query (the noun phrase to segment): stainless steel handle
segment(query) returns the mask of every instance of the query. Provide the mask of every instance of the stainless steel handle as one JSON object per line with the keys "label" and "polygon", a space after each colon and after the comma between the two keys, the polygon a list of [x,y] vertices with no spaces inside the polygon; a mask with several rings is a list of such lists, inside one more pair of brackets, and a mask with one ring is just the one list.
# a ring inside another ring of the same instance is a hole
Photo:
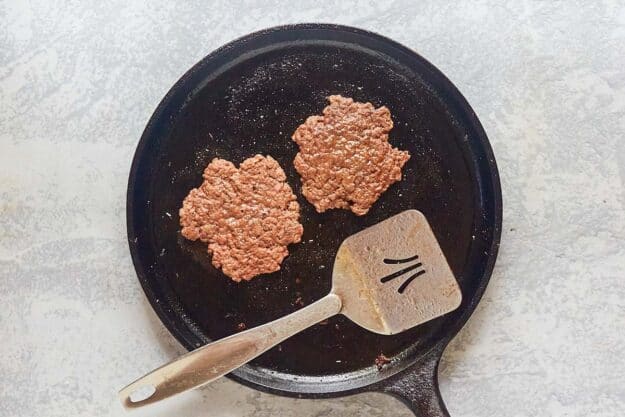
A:
{"label": "stainless steel handle", "polygon": [[120,400],[125,407],[134,408],[153,403],[185,391],[209,383],[248,362],[284,340],[316,323],[339,313],[342,305],[341,300],[337,295],[331,293],[320,300],[287,316],[249,330],[222,339],[199,348],[151,372],[122,389],[119,393]]}

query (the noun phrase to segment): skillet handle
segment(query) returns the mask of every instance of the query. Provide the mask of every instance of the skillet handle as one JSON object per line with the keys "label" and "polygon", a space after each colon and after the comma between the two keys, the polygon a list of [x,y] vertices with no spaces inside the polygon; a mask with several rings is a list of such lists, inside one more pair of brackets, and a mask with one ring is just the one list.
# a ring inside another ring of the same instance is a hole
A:
{"label": "skillet handle", "polygon": [[120,399],[125,408],[135,408],[150,404],[208,383],[243,365],[289,337],[321,321],[339,313],[342,305],[341,300],[337,295],[331,293],[318,301],[293,313],[269,323],[251,329],[213,342],[186,354],[175,360],[151,372],[122,389],[119,393]]}
{"label": "skillet handle", "polygon": [[438,383],[438,368],[444,345],[435,347],[419,362],[415,364],[408,370],[392,377],[388,380],[380,390],[394,396],[406,404],[417,417],[450,417],[440,393]]}

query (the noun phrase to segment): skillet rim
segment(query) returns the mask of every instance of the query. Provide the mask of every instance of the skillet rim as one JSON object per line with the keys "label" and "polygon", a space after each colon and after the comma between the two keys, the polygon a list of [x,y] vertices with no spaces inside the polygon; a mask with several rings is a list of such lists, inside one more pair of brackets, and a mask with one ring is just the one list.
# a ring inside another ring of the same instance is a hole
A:
{"label": "skillet rim", "polygon": [[[346,32],[374,39],[406,54],[419,61],[428,72],[438,78],[437,82],[444,84],[446,94],[452,97],[457,107],[463,110],[463,114],[466,118],[465,122],[477,136],[473,140],[482,151],[487,160],[477,164],[475,171],[479,188],[483,188],[486,180],[491,188],[492,194],[484,200],[492,210],[492,223],[487,226],[492,229],[492,239],[488,248],[488,253],[483,272],[473,296],[466,305],[459,307],[460,313],[451,326],[443,332],[443,336],[426,351],[419,355],[401,359],[408,362],[394,372],[386,374],[378,380],[364,383],[356,386],[324,391],[323,388],[331,381],[319,382],[312,385],[323,387],[318,391],[297,390],[298,381],[289,381],[288,386],[296,389],[290,390],[264,385],[258,381],[271,377],[265,376],[256,381],[249,380],[245,377],[263,372],[255,371],[243,373],[235,371],[226,376],[246,386],[273,394],[301,398],[328,398],[354,394],[367,391],[381,391],[388,385],[384,382],[396,374],[412,373],[426,360],[439,360],[445,347],[464,325],[475,309],[481,299],[492,274],[500,244],[502,224],[502,195],[499,175],[491,145],[479,120],[468,102],[453,83],[431,63],[416,52],[389,38],[371,31],[344,25],[321,23],[302,23],[275,26],[250,33],[237,38],[214,50],[195,64],[181,76],[162,99],[152,114],[142,134],[134,154],[129,174],[126,203],[127,236],[134,268],[147,299],[161,321],[176,340],[188,350],[197,348],[183,335],[192,333],[190,329],[182,328],[173,322],[165,310],[167,306],[156,301],[156,297],[139,256],[135,240],[137,236],[134,229],[134,206],[135,184],[140,164],[153,133],[174,98],[185,85],[188,79],[212,60],[228,50],[243,46],[251,40],[282,32],[293,31],[321,30],[335,33]],[[351,372],[354,378],[342,378],[332,382],[339,385],[348,385],[361,374],[371,379],[361,371]],[[476,154],[472,148],[469,153]],[[485,169],[488,176],[483,176]],[[331,379],[332,375],[323,378]]]}

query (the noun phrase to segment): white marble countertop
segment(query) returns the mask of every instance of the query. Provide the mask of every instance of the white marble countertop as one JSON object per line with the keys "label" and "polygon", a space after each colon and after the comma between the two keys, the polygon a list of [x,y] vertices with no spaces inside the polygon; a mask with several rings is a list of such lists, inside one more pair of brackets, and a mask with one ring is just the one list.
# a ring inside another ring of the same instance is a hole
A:
{"label": "white marble countertop", "polygon": [[[382,33],[418,51],[448,75],[475,108],[491,140],[500,169],[504,198],[504,229],[499,260],[484,299],[469,322],[446,351],[441,370],[441,390],[452,416],[625,416],[625,5],[622,1],[514,2],[486,1],[298,2],[156,1],[144,6],[132,1],[39,2],[6,0],[0,3],[0,416],[123,416],[115,393],[132,378],[182,352],[147,304],[132,268],[125,235],[125,191],[130,162],[138,139],[155,106],[180,75],[211,50],[243,34],[269,26],[305,21],[343,23]],[[226,379],[135,415],[164,416],[409,416],[402,403],[378,393],[331,400],[298,400],[263,394]]]}

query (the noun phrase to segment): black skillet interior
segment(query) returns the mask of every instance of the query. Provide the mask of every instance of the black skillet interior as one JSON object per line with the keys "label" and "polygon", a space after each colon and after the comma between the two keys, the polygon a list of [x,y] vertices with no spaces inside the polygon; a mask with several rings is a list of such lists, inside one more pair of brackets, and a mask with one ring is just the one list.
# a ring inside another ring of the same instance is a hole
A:
{"label": "black skillet interior", "polygon": [[[257,32],[217,50],[192,68],[171,90],[154,113],[142,137],[133,162],[128,189],[128,232],[132,256],[141,282],[153,307],[174,336],[188,349],[237,332],[240,326],[250,328],[287,314],[324,296],[330,289],[334,255],[345,237],[406,209],[419,209],[428,219],[461,286],[464,299],[462,306],[455,312],[395,336],[375,335],[338,316],[296,335],[235,372],[232,376],[255,387],[288,395],[334,395],[368,386],[404,369],[440,341],[453,336],[474,308],[490,275],[499,237],[501,200],[496,169],[485,134],[467,103],[444,76],[418,55],[385,38],[357,29],[327,25],[298,25]],[[292,245],[280,271],[236,284],[212,266],[204,244],[187,241],[180,236],[178,210],[187,192],[201,183],[201,171],[214,157],[225,158],[237,164],[255,154],[272,155],[283,167],[301,205],[304,234],[301,244]],[[342,209],[319,214],[302,196],[300,180],[291,163],[298,149],[289,136],[310,115],[319,114],[332,93],[389,107],[395,124],[389,142],[413,155],[404,169],[404,179],[387,190],[366,216],[358,217]],[[379,353],[397,359],[380,373],[373,364]]]}

